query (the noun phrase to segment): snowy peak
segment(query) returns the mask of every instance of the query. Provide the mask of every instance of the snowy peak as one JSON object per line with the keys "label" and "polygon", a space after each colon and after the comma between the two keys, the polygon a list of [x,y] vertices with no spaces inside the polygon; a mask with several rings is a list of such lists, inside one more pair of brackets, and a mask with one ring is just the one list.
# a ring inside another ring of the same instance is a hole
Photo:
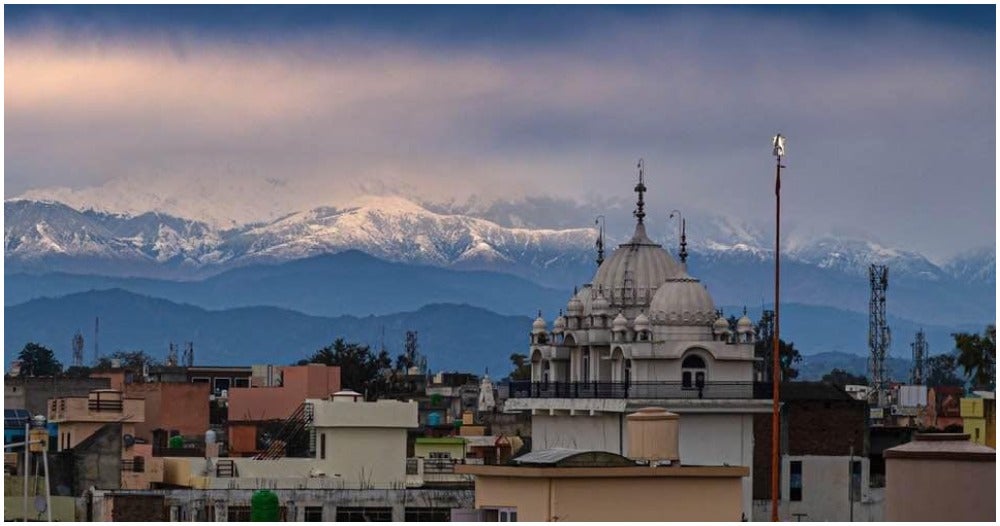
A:
{"label": "snowy peak", "polygon": [[955,279],[966,281],[979,281],[996,284],[996,251],[994,247],[983,247],[959,255],[946,264],[944,270]]}

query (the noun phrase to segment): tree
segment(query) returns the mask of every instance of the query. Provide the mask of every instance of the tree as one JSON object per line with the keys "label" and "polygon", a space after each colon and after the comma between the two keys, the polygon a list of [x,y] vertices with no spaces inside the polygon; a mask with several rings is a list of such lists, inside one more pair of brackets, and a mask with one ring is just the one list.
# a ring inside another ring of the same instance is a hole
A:
{"label": "tree", "polygon": [[384,377],[382,373],[391,367],[392,362],[387,352],[382,351],[377,355],[371,352],[368,346],[354,343],[346,343],[342,338],[338,338],[330,345],[318,350],[310,358],[308,362],[340,367],[342,387],[373,396],[384,387]]}
{"label": "tree", "polygon": [[956,374],[957,366],[957,359],[955,355],[951,354],[942,354],[928,358],[924,361],[925,373],[925,383],[928,387],[949,386],[962,386],[965,382]]}
{"label": "tree", "polygon": [[[802,357],[798,350],[794,348],[794,342],[786,342],[783,340],[779,340],[780,356],[780,363],[782,371],[782,377],[783,381],[788,381],[793,380],[798,377],[799,371],[794,366],[802,361]],[[755,346],[755,355],[764,357],[768,366],[772,359],[770,352],[773,341],[758,340]],[[770,371],[770,366],[765,368]]]}
{"label": "tree", "polygon": [[63,366],[55,357],[53,351],[35,342],[30,342],[25,345],[18,355],[18,359],[21,363],[20,376],[54,376],[61,373]]}
{"label": "tree", "polygon": [[514,353],[510,355],[510,359],[514,368],[513,372],[509,376],[511,380],[529,380],[531,377],[531,365],[527,361],[528,357],[526,355],[519,353]]}
{"label": "tree", "polygon": [[154,358],[141,350],[136,351],[117,351],[108,356],[102,356],[98,361],[94,369],[97,370],[105,370],[112,369],[112,360],[118,360],[122,369],[134,371],[141,371],[144,366],[153,366],[158,365],[158,361]]}
{"label": "tree", "polygon": [[839,387],[843,387],[847,385],[867,385],[868,381],[866,377],[862,375],[854,375],[844,370],[837,368],[835,368],[822,377],[822,381]]}
{"label": "tree", "polygon": [[971,381],[973,388],[982,388],[992,390],[995,385],[995,325],[988,325],[983,335],[964,333],[954,333],[955,345],[958,351],[957,362],[963,369],[965,376]]}

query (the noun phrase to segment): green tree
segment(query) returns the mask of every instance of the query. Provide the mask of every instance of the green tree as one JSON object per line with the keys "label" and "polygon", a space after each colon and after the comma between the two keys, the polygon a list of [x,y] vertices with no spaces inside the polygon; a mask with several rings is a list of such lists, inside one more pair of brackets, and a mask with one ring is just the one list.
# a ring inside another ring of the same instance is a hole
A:
{"label": "green tree", "polygon": [[924,363],[925,373],[925,383],[928,387],[949,386],[961,386],[965,383],[957,374],[957,357],[953,354],[942,354],[925,359]]}
{"label": "green tree", "polygon": [[822,381],[828,383],[841,387],[848,385],[867,385],[868,381],[866,377],[862,375],[854,375],[844,370],[837,368],[835,368],[822,377]]}
{"label": "green tree", "polygon": [[373,397],[384,387],[385,380],[383,373],[391,367],[392,361],[387,352],[383,351],[378,354],[373,353],[368,346],[354,343],[348,343],[339,338],[330,345],[318,350],[310,358],[308,362],[340,367],[342,386]]}
{"label": "green tree", "polygon": [[53,351],[35,342],[30,342],[25,345],[19,353],[18,359],[21,363],[20,376],[54,376],[61,373],[63,366],[55,357]]}
{"label": "green tree", "polygon": [[136,351],[117,351],[107,356],[100,357],[94,369],[97,370],[105,370],[112,369],[112,360],[118,360],[122,369],[133,371],[141,371],[144,366],[155,366],[159,363],[156,359],[141,350]]}
{"label": "green tree", "polygon": [[[780,356],[780,363],[782,371],[782,377],[783,381],[791,381],[798,377],[799,372],[795,365],[801,362],[802,358],[800,353],[794,346],[794,342],[786,342],[783,340],[779,340]],[[761,339],[755,343],[755,356],[762,356],[767,361],[767,365],[771,365],[771,359],[770,349],[773,344],[773,341]],[[769,366],[766,370],[770,370]]]}
{"label": "green tree", "polygon": [[983,335],[964,333],[954,333],[955,345],[958,351],[957,364],[963,368],[964,374],[971,382],[974,388],[992,390],[995,386],[995,325],[988,325]]}
{"label": "green tree", "polygon": [[531,366],[526,355],[519,353],[514,353],[509,356],[514,369],[510,376],[509,376],[511,380],[529,380],[531,377]]}

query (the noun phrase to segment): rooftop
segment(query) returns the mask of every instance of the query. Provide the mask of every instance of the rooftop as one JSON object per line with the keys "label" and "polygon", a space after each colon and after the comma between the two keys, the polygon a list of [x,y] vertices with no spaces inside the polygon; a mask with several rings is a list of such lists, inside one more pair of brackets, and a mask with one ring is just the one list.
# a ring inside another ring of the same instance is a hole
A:
{"label": "rooftop", "polygon": [[913,441],[886,450],[884,454],[885,458],[922,459],[996,462],[996,450],[970,441],[970,435],[959,433],[917,433]]}

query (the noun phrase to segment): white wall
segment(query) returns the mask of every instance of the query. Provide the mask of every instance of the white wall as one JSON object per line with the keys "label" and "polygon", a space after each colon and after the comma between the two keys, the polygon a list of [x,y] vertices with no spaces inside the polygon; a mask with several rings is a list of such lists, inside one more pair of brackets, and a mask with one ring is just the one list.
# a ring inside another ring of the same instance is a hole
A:
{"label": "white wall", "polygon": [[[682,465],[693,465],[717,466],[727,464],[734,466],[745,466],[751,469],[751,475],[743,480],[743,502],[744,512],[749,520],[752,510],[752,485],[753,429],[752,414],[684,413],[680,420],[679,447]],[[620,413],[599,413],[595,416],[579,415],[574,416],[538,414],[532,417],[532,449],[536,451],[556,447],[589,450],[599,450],[628,455],[627,446],[628,442],[627,427]]]}
{"label": "white wall", "polygon": [[[787,456],[782,457],[781,498],[779,513],[782,520],[796,520],[795,514],[801,513],[803,521],[830,521],[845,522],[851,520],[851,505],[849,499],[849,486],[850,482],[849,467],[851,456]],[[861,491],[860,500],[853,503],[853,521],[871,520],[881,516],[881,500],[875,498],[869,486],[869,459],[856,456],[852,460],[861,462]],[[802,501],[790,501],[790,461],[802,461]],[[760,509],[756,513],[766,513],[765,517],[758,514],[753,520],[769,520],[770,504]]]}

